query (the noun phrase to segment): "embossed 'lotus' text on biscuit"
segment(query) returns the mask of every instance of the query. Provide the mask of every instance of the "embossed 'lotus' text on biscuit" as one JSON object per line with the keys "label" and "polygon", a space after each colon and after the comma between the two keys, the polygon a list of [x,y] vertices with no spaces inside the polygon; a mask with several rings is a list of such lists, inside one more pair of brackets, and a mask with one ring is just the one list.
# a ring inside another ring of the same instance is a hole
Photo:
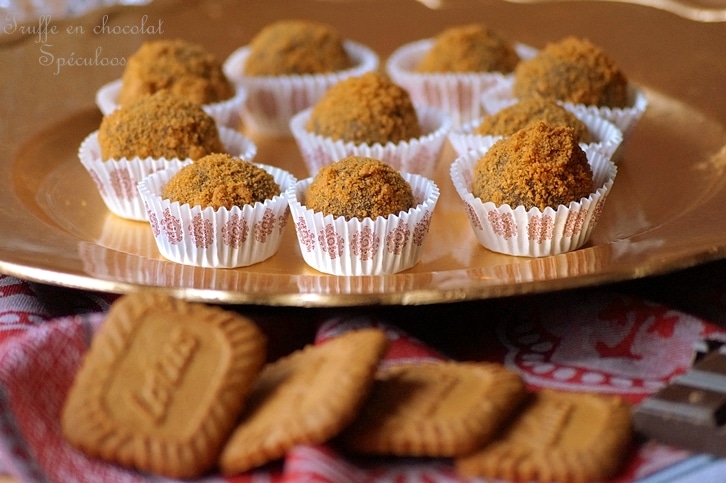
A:
{"label": "embossed 'lotus' text on biscuit", "polygon": [[157,425],[163,423],[175,393],[178,389],[185,372],[199,346],[199,340],[191,334],[181,329],[177,329],[171,335],[170,341],[163,346],[161,354],[143,374],[144,383],[138,391],[130,390],[130,397],[138,411]]}
{"label": "embossed 'lotus' text on biscuit", "polygon": [[240,314],[216,306],[190,302],[152,291],[142,291],[120,297],[111,307],[105,321],[96,334],[68,393],[61,415],[61,429],[65,439],[88,456],[145,472],[177,479],[197,478],[211,470],[217,462],[222,447],[239,418],[248,395],[266,360],[266,337],[252,320]]}

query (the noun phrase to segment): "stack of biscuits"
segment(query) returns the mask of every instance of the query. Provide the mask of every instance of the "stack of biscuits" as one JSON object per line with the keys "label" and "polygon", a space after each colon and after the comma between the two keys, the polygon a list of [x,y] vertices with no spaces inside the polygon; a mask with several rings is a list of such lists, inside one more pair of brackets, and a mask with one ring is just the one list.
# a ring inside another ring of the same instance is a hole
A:
{"label": "stack of biscuits", "polygon": [[268,360],[266,336],[253,320],[233,311],[152,292],[141,292],[122,296],[112,306],[106,320],[97,333],[69,391],[61,416],[62,432],[67,441],[91,457],[149,473],[174,478],[192,478],[215,472],[228,476],[240,474],[283,458],[293,446],[328,444],[348,455],[450,458],[461,475],[505,479],[567,482],[601,480],[614,476],[622,465],[631,440],[630,408],[619,397],[569,393],[549,389],[529,390],[519,375],[496,363],[450,361],[384,364],[389,343],[385,331],[375,328],[358,329],[298,350],[276,360]]}

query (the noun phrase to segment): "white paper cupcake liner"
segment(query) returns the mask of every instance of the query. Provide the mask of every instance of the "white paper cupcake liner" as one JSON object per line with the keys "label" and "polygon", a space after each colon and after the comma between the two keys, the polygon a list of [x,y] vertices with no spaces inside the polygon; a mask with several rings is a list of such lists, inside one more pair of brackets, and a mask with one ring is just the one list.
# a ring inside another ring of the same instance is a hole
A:
{"label": "white paper cupcake liner", "polygon": [[[622,108],[615,108],[592,106],[562,101],[562,105],[574,113],[583,116],[588,113],[598,116],[614,124],[622,133],[624,142],[642,117],[648,105],[648,100],[643,90],[631,82],[628,86],[629,106]],[[514,77],[502,77],[493,85],[483,93],[480,99],[482,106],[487,114],[493,114],[504,108],[516,103],[517,99],[513,93]]]}
{"label": "white paper cupcake liner", "polygon": [[[93,179],[104,202],[108,209],[118,216],[132,220],[147,221],[147,213],[137,189],[137,183],[151,173],[174,166],[179,166],[190,163],[191,160],[170,159],[162,158],[102,159],[100,146],[98,142],[98,131],[94,131],[84,139],[79,148],[78,155],[81,162]],[[223,127],[218,127],[219,134],[226,152],[236,157],[252,162],[257,152],[257,147],[253,142],[237,131]]]}
{"label": "white paper cupcake liner", "polygon": [[223,207],[215,210],[211,207],[193,206],[161,198],[160,192],[180,167],[171,168],[149,175],[138,183],[138,190],[148,212],[148,218],[159,251],[167,260],[186,265],[219,268],[232,268],[252,265],[268,259],[278,251],[288,219],[289,210],[285,190],[295,185],[296,179],[287,171],[269,165],[258,165],[270,173],[281,187],[281,194],[261,203],[228,209]]}
{"label": "white paper cupcake liner", "polygon": [[[203,110],[215,120],[218,126],[237,128],[239,124],[241,116],[241,112],[247,97],[247,91],[242,87],[235,84],[236,93],[232,98],[219,102],[202,105]],[[122,84],[122,79],[117,79],[106,84],[97,91],[95,96],[96,104],[99,109],[104,116],[108,115],[120,107],[117,101]]]}
{"label": "white paper cupcake liner", "polygon": [[420,175],[403,173],[404,178],[411,184],[417,206],[407,211],[385,217],[346,220],[343,216],[337,218],[307,209],[303,202],[307,189],[313,177],[298,182],[286,192],[301,252],[305,262],[315,270],[334,275],[366,275],[393,274],[412,267],[420,260],[425,240],[428,234],[432,215],[439,196],[439,189],[433,181]]}
{"label": "white paper cupcake liner", "polygon": [[354,63],[354,67],[343,71],[326,74],[294,75],[284,76],[247,76],[243,75],[245,63],[249,54],[249,46],[240,47],[229,55],[223,66],[225,74],[234,82],[244,87],[248,94],[242,113],[243,122],[256,132],[270,136],[290,136],[290,120],[296,113],[315,104],[331,86],[344,79],[351,77],[357,77],[367,72],[376,70],[379,65],[379,56],[367,46],[351,41],[345,41],[344,47]]}
{"label": "white paper cupcake liner", "polygon": [[[612,158],[623,141],[623,134],[614,124],[592,112],[576,112],[571,107],[563,106],[583,122],[593,136],[594,141],[590,143],[580,143],[581,147],[586,148],[597,149],[605,155]],[[459,157],[469,151],[491,146],[491,138],[499,139],[503,136],[485,136],[472,133],[482,123],[483,117],[456,129],[452,129],[447,136],[449,141]]]}
{"label": "white paper cupcake liner", "polygon": [[470,193],[474,167],[480,157],[487,151],[489,147],[482,147],[457,158],[452,164],[450,172],[451,179],[458,194],[464,203],[464,207],[475,235],[481,245],[492,251],[516,256],[541,257],[568,252],[579,248],[587,242],[601,214],[607,197],[617,173],[617,166],[603,153],[596,149],[584,149],[592,168],[596,191],[586,198],[553,208],[547,207],[544,211],[534,207],[527,211],[523,206],[496,205],[492,202],[485,202]]}
{"label": "white paper cupcake liner", "polygon": [[[419,73],[414,70],[426,53],[435,44],[435,39],[431,38],[405,44],[394,51],[389,57],[386,63],[386,70],[393,81],[408,91],[414,103],[435,106],[450,114],[454,129],[480,117],[484,114],[479,100],[484,92],[498,81],[502,74],[493,72],[473,73]],[[523,44],[515,44],[515,48],[521,58],[529,58],[535,54],[537,50]]]}
{"label": "white paper cupcake liner", "polygon": [[429,106],[417,105],[416,109],[420,125],[424,134],[419,138],[397,143],[375,144],[356,144],[352,142],[337,141],[308,131],[305,127],[313,108],[308,108],[294,116],[290,123],[290,128],[299,148],[310,175],[314,176],[322,167],[352,155],[371,157],[385,162],[398,171],[422,175],[429,178],[433,177],[447,134],[451,127],[451,117],[440,109]]}

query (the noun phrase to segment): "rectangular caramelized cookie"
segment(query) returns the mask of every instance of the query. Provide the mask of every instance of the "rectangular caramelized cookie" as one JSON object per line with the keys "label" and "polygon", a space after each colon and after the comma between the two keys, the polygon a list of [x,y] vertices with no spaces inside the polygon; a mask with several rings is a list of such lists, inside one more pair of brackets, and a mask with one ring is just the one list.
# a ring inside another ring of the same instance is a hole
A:
{"label": "rectangular caramelized cookie", "polygon": [[70,390],[63,409],[61,424],[63,434],[69,442],[91,456],[141,470],[176,478],[196,477],[211,469],[242,408],[246,396],[265,361],[266,353],[265,338],[253,322],[238,314],[215,307],[192,303],[148,292],[124,296],[114,303],[105,322],[95,337]]}
{"label": "rectangular caramelized cookie", "polygon": [[390,366],[379,371],[371,394],[358,417],[342,434],[339,441],[345,449],[353,453],[404,456],[451,457],[470,453],[488,441],[525,397],[525,386],[521,377],[500,364],[443,361],[423,364],[406,363]]}
{"label": "rectangular caramelized cookie", "polygon": [[501,480],[573,483],[596,481],[605,481],[615,476],[624,463],[631,441],[630,408],[620,397],[596,394],[567,392],[543,388],[532,394],[521,410],[511,418],[501,434],[477,451],[455,460],[456,469],[463,475]]}
{"label": "rectangular caramelized cookie", "polygon": [[239,425],[233,432],[221,454],[219,466],[224,475],[229,476],[245,472],[280,458],[296,445],[321,445],[335,436],[354,419],[367,398],[379,364],[386,352],[388,341],[384,331],[372,328],[349,331],[322,343],[307,346],[265,366],[255,384]]}

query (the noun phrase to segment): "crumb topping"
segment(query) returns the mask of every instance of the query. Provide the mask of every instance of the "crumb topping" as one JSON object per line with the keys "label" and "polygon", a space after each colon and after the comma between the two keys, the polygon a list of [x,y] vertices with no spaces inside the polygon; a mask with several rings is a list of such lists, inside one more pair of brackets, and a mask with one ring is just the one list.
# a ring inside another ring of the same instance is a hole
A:
{"label": "crumb topping", "polygon": [[509,73],[513,71],[520,59],[512,44],[496,32],[480,24],[473,24],[448,28],[435,37],[434,44],[415,69],[419,72],[433,73],[438,72],[494,72]]}
{"label": "crumb topping", "polygon": [[556,42],[550,43],[533,58],[520,63],[515,70],[513,92],[516,97],[522,98],[536,95],[581,104],[612,107],[625,107],[628,101],[626,76],[613,59],[602,50],[587,39],[570,36]]}
{"label": "crumb topping", "polygon": [[143,97],[128,105],[116,110],[102,119],[99,129],[98,138],[103,159],[114,159],[139,157],[197,159],[208,154],[224,150],[215,121],[199,105],[175,95],[163,89],[152,95]]}
{"label": "crumb topping", "polygon": [[415,206],[412,188],[400,173],[384,162],[371,158],[356,156],[349,156],[335,163],[323,167],[314,178],[308,189],[304,204],[310,209],[337,217],[342,216],[348,219],[369,217],[374,219],[380,216],[384,217],[406,211]]}
{"label": "crumb topping", "polygon": [[327,73],[352,68],[352,61],[344,48],[343,37],[335,28],[328,24],[304,20],[278,20],[263,28],[249,43],[250,51],[244,66],[244,74],[250,76],[268,76]]}
{"label": "crumb topping", "polygon": [[118,100],[120,105],[125,105],[141,97],[165,89],[198,104],[207,104],[222,101],[233,97],[235,93],[234,86],[224,74],[221,62],[212,54],[200,45],[180,39],[151,41],[145,42],[129,59],[122,75],[122,86]]}
{"label": "crumb topping", "polygon": [[370,72],[360,76],[346,79],[331,87],[312,110],[305,129],[317,134],[337,140],[359,144],[364,143],[368,144],[407,141],[422,136],[421,128],[413,103],[407,91],[393,82],[384,73]]}
{"label": "crumb topping", "polygon": [[473,132],[480,135],[509,136],[523,128],[539,120],[544,121],[549,125],[560,126],[568,126],[573,128],[575,137],[580,143],[588,143],[593,142],[593,137],[586,125],[572,113],[553,100],[536,96],[521,100],[492,115],[485,116]]}
{"label": "crumb topping", "polygon": [[561,204],[565,205],[590,195],[594,190],[592,172],[585,153],[575,141],[572,128],[546,125],[542,120],[512,135],[497,142],[480,158],[475,167],[472,188],[473,195],[485,201],[491,201],[498,205],[507,204],[513,207],[523,204],[527,210],[534,207],[544,210],[547,206],[555,208]]}
{"label": "crumb topping", "polygon": [[272,175],[260,167],[244,160],[221,153],[214,153],[206,156],[180,169],[169,181],[162,191],[162,197],[168,199],[193,206],[210,206],[216,209],[223,207],[230,209],[234,206],[242,206],[264,201],[280,194],[282,189],[275,181]]}

